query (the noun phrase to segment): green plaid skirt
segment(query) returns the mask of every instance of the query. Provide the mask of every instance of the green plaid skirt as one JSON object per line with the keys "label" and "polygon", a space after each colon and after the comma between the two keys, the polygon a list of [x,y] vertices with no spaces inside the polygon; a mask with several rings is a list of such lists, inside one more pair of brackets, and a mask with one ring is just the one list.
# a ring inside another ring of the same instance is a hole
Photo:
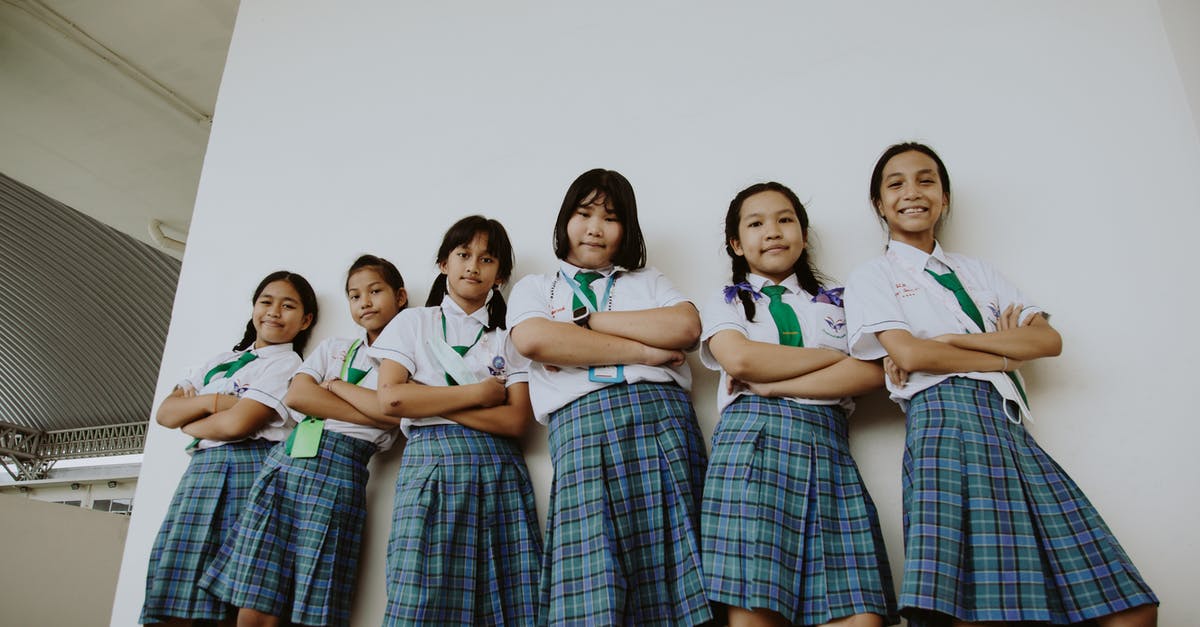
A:
{"label": "green plaid skirt", "polygon": [[905,565],[900,598],[901,613],[915,626],[943,624],[950,615],[966,621],[1076,623],[1158,601],[1093,506],[1069,476],[1041,449],[1024,427],[1006,420],[1002,398],[989,383],[955,376],[917,394],[909,403],[903,477]]}
{"label": "green plaid skirt", "polygon": [[319,453],[311,458],[291,458],[282,443],[273,447],[251,490],[244,510],[232,534],[201,580],[201,588],[238,608],[250,608],[301,625],[348,626],[366,509],[367,464],[377,447],[371,442],[328,431],[322,433]]}
{"label": "green plaid skirt", "polygon": [[253,439],[195,451],[188,467],[181,479],[153,545],[149,561],[145,600],[140,620],[144,624],[163,622],[171,618],[221,620],[231,615],[233,608],[200,588],[200,579],[234,527],[252,483],[273,443],[265,440]]}
{"label": "green plaid skirt", "polygon": [[885,617],[889,624],[898,623],[893,583],[876,511],[849,450],[845,412],[838,406],[802,405],[788,400],[747,395],[737,399],[724,410],[716,430],[705,484],[701,523],[706,581],[709,599],[739,608],[767,608],[800,625],[821,624],[856,614],[871,613]]}
{"label": "green plaid skirt", "polygon": [[457,425],[413,426],[403,456],[396,486],[393,525],[388,547],[387,606],[383,625],[529,625],[534,623],[541,539],[532,486],[521,449],[515,441]]}
{"label": "green plaid skirt", "polygon": [[540,625],[659,625],[672,627],[702,623],[714,617],[703,588],[699,539],[699,506],[706,460],[701,434],[687,393],[675,384],[617,384],[586,395],[552,414],[549,426],[549,446],[554,472],[542,575]]}

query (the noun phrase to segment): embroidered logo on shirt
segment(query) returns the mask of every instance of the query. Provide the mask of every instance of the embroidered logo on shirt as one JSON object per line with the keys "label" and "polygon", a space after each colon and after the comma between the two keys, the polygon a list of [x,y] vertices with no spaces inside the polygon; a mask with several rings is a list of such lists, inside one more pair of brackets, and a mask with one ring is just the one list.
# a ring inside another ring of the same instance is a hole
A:
{"label": "embroidered logo on shirt", "polygon": [[895,294],[898,298],[907,298],[915,295],[919,292],[917,288],[910,287],[905,283],[899,282],[894,284]]}
{"label": "embroidered logo on shirt", "polygon": [[235,381],[233,387],[232,394],[240,398],[249,389],[249,385],[242,385]]}
{"label": "embroidered logo on shirt", "polygon": [[993,321],[998,321],[1001,314],[998,304],[989,301],[988,306]]}
{"label": "embroidered logo on shirt", "polygon": [[493,358],[491,363],[489,366],[489,373],[493,376],[498,376],[503,375],[506,364],[505,359],[501,356],[498,355]]}
{"label": "embroidered logo on shirt", "polygon": [[828,328],[825,332],[832,337],[839,338],[844,338],[846,335],[846,324],[844,318],[835,318],[830,315],[825,317],[825,321]]}

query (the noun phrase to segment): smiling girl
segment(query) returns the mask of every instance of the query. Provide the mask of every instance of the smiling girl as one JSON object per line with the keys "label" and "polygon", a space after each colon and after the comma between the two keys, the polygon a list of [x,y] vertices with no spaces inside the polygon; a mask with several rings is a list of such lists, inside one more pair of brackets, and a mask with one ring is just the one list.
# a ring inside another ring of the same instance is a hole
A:
{"label": "smiling girl", "polygon": [[793,191],[777,182],[753,185],[734,196],[725,219],[726,253],[731,257],[733,282],[704,307],[701,358],[706,366],[722,372],[717,408],[722,411],[714,436],[702,507],[704,566],[709,599],[729,605],[729,627],[835,624],[866,627],[898,622],[891,575],[876,511],[849,450],[847,419],[852,397],[880,387],[883,373],[878,365],[848,357],[840,289],[826,290],[809,258],[807,212]]}
{"label": "smiling girl", "polygon": [[889,147],[878,160],[869,182],[872,206],[890,235],[886,253],[851,274],[845,297],[851,354],[862,359],[885,358],[890,395],[908,412],[903,479],[905,560],[900,599],[901,612],[914,625],[1038,622],[1064,624],[1093,620],[1102,626],[1155,624],[1157,600],[1090,502],[1065,472],[1039,446],[1021,423],[1030,413],[1022,381],[1015,371],[1026,361],[1060,354],[1061,336],[1048,324],[1046,315],[994,269],[980,260],[944,251],[935,235],[950,205],[950,181],[946,167],[935,152],[923,144],[905,143]]}
{"label": "smiling girl", "polygon": [[397,480],[393,524],[388,550],[388,602],[384,625],[530,625],[534,620],[541,541],[531,481],[517,439],[533,424],[528,387],[528,361],[511,346],[505,327],[505,303],[499,289],[510,277],[514,262],[508,235],[500,223],[477,215],[457,221],[446,233],[436,258],[440,274],[433,285],[425,307],[401,312],[370,349],[380,361],[379,396],[382,411],[400,424],[408,439]]}
{"label": "smiling girl", "polygon": [[230,617],[234,608],[200,588],[199,581],[235,526],[250,487],[272,445],[286,437],[293,421],[284,400],[290,378],[301,362],[300,356],[317,318],[317,300],[309,282],[299,275],[281,270],[265,277],[254,291],[252,316],[241,341],[231,351],[221,353],[190,373],[161,404],[155,419],[164,427],[178,428],[195,439],[187,448],[193,457],[179,484],[151,552],[141,623],[189,624],[194,620],[224,620]]}
{"label": "smiling girl", "polygon": [[596,168],[581,175],[569,186],[554,228],[554,251],[561,262],[553,274],[525,276],[513,290],[509,321],[515,346],[536,362],[532,368],[533,407],[539,421],[549,425],[549,445],[554,471],[542,574],[539,624],[656,625],[691,625],[711,620],[712,613],[704,593],[699,546],[699,503],[705,463],[704,446],[688,394],[691,378],[682,353],[697,343],[701,324],[695,307],[657,270],[645,267],[645,250],[632,187],[620,173]]}
{"label": "smiling girl", "polygon": [[366,354],[383,329],[408,303],[403,280],[395,266],[380,257],[365,254],[351,265],[344,287],[352,319],[362,329],[357,338],[326,338],[295,374],[285,400],[289,407],[306,416],[286,443],[273,447],[251,489],[234,534],[209,569],[201,585],[212,594],[240,608],[238,622],[241,627],[273,626],[285,621],[290,624],[348,626],[366,510],[367,463],[375,452],[389,448],[395,439],[395,429],[380,412],[375,392],[378,362]]}

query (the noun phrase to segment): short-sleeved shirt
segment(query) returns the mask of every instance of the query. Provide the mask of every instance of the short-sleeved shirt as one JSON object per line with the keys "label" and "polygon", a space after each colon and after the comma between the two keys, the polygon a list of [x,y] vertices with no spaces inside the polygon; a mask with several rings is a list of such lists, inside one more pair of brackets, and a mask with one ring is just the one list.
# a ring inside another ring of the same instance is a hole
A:
{"label": "short-sleeved shirt", "polygon": [[[599,302],[598,311],[632,311],[666,307],[690,301],[670,283],[663,273],[653,268],[630,271],[615,266],[595,271],[602,275],[590,284]],[[521,279],[513,288],[508,305],[508,325],[510,330],[528,319],[539,318],[562,322],[572,322],[574,292],[569,281],[582,269],[561,261],[561,274],[529,275]],[[589,368],[564,366],[553,372],[547,370],[544,364],[535,361],[531,366],[530,383],[531,399],[537,421],[547,425],[551,413],[580,397],[613,384],[589,379]],[[624,364],[624,383],[673,382],[690,391],[691,375],[685,362],[677,367]],[[606,290],[609,278],[613,279],[610,289]]]}
{"label": "short-sleeved shirt", "polygon": [[[739,391],[732,394],[727,392],[727,374],[710,350],[708,341],[720,331],[734,330],[752,341],[779,344],[778,328],[768,309],[769,297],[761,292],[763,287],[769,284],[768,278],[749,273],[746,280],[761,295],[755,302],[755,321],[747,321],[742,301],[735,296],[730,302],[725,299],[724,290],[719,291],[705,303],[702,313],[704,328],[701,340],[700,358],[705,367],[722,372],[718,393],[718,411],[722,410],[736,398],[749,392]],[[801,288],[794,274],[779,284],[786,288],[780,298],[796,312],[804,347],[832,349],[848,355],[844,309],[834,304],[814,301],[815,296]],[[853,399],[808,399],[797,397],[786,397],[791,401],[802,404],[821,405],[841,404],[850,412],[853,407]]]}
{"label": "short-sleeved shirt", "polygon": [[[987,332],[994,331],[1002,311],[1012,304],[1023,304],[1021,322],[1043,312],[989,264],[974,258],[945,252],[938,243],[930,254],[903,243],[891,241],[885,254],[856,269],[849,278],[844,296],[851,355],[864,360],[883,358],[887,353],[875,334],[892,329],[906,330],[916,338],[927,339],[944,334],[979,333],[979,329],[962,310],[952,291],[941,286],[925,270],[942,274],[953,270],[981,313]],[[992,382],[1003,396],[1010,400],[1018,400],[1015,388],[1007,375],[999,372],[978,372],[943,374],[912,372],[903,387],[897,387],[888,379],[887,386],[892,398],[904,407],[915,394],[954,375]]]}
{"label": "short-sleeved shirt", "polygon": [[[506,376],[506,387],[529,382],[529,361],[512,346],[505,330],[497,328],[479,335],[480,330],[486,328],[488,320],[487,308],[483,307],[468,315],[453,299],[447,296],[439,307],[410,308],[399,313],[382,332],[370,349],[370,353],[374,358],[391,360],[405,367],[415,383],[436,386],[448,386],[445,372],[432,351],[431,341],[442,338],[442,320],[445,319],[445,342],[452,346],[470,346],[478,335],[479,339],[463,356],[466,366],[481,380],[490,376]],[[457,424],[443,417],[414,418],[403,418],[400,426],[407,436],[413,427],[440,424]]]}
{"label": "short-sleeved shirt", "polygon": [[[285,440],[296,421],[296,417],[283,401],[291,378],[301,363],[301,358],[294,352],[291,342],[243,351],[227,351],[217,355],[199,367],[191,370],[184,379],[178,382],[178,387],[189,386],[201,394],[225,394],[254,400],[272,409],[276,415],[269,423],[248,439]],[[252,352],[256,357],[234,373],[233,377],[226,377],[221,374],[214,375],[207,385],[203,382],[207,374],[216,366],[235,361],[245,352]],[[212,448],[226,443],[218,440],[202,439],[196,448]]]}
{"label": "short-sleeved shirt", "polygon": [[[366,342],[365,330],[358,338],[328,338],[322,341],[304,362],[296,374],[305,374],[311,377],[319,384],[329,380],[342,378],[342,372],[346,357],[355,342],[360,342],[359,348],[355,352],[350,367],[367,372],[363,379],[356,384],[371,390],[377,389],[378,371],[379,361],[369,354],[369,346]],[[372,442],[382,451],[391,447],[396,439],[396,429],[384,429],[362,425],[326,417],[324,425],[325,430]]]}

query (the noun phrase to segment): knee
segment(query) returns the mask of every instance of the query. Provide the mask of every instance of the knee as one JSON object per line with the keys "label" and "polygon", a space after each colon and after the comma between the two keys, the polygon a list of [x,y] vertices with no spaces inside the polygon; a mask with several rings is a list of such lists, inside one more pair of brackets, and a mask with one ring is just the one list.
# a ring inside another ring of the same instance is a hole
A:
{"label": "knee", "polygon": [[280,623],[280,617],[275,616],[249,608],[241,608],[238,613],[237,620],[237,627],[279,627]]}

